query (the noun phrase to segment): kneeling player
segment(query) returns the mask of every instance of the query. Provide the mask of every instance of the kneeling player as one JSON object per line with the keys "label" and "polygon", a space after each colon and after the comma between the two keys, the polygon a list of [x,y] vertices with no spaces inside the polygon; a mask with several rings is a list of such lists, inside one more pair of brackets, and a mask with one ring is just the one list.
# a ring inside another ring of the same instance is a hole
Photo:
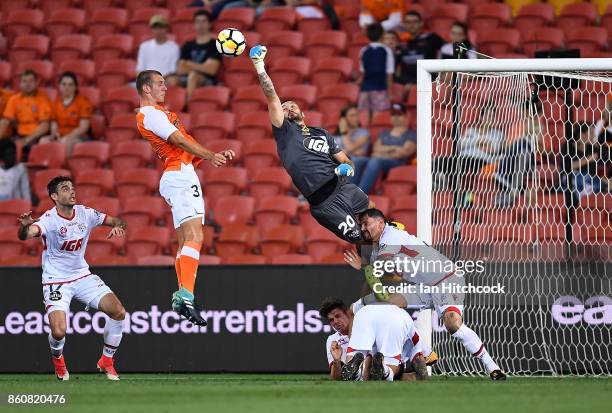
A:
{"label": "kneeling player", "polygon": [[104,312],[108,317],[104,331],[104,343],[102,355],[97,364],[97,368],[111,380],[120,380],[114,366],[113,357],[122,339],[123,321],[125,317],[125,309],[117,297],[99,277],[91,273],[84,257],[90,232],[95,226],[104,225],[113,227],[107,237],[124,236],[125,223],[121,220],[82,205],[75,205],[76,192],[70,177],[60,176],[51,180],[48,184],[48,192],[56,207],[45,212],[40,219],[33,219],[30,211],[19,216],[18,239],[24,240],[34,237],[41,237],[43,244],[42,265],[43,297],[51,331],[48,338],[56,375],[59,380],[70,380],[63,355],[66,330],[66,315],[73,297],[87,306]]}

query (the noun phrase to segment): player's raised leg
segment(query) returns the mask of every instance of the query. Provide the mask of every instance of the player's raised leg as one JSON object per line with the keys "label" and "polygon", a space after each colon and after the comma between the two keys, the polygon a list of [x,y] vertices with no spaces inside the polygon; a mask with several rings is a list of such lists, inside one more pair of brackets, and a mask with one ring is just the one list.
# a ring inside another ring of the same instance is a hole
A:
{"label": "player's raised leg", "polygon": [[123,329],[123,321],[125,318],[125,310],[122,304],[114,293],[106,293],[100,300],[97,306],[99,310],[105,313],[110,318],[107,319],[103,335],[104,339],[103,351],[101,357],[97,363],[99,371],[105,373],[109,380],[119,380],[119,376],[114,366],[114,356],[119,346],[122,339]]}
{"label": "player's raised leg", "polygon": [[49,320],[50,332],[48,338],[51,351],[53,365],[54,365],[56,377],[60,380],[65,381],[69,380],[69,373],[66,366],[63,351],[66,339],[65,338],[67,325],[66,324],[66,315],[64,311],[56,310],[48,314]]}

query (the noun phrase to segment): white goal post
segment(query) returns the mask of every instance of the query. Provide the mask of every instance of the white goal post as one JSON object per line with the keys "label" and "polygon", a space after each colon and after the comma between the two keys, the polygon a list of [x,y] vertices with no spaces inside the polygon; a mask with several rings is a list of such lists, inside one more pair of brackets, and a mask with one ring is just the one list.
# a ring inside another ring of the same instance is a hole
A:
{"label": "white goal post", "polygon": [[[508,288],[504,296],[466,296],[465,322],[478,332],[489,352],[502,368],[512,374],[612,374],[612,186],[605,178],[612,170],[609,158],[610,142],[605,160],[602,150],[608,144],[597,140],[606,134],[596,122],[608,116],[612,125],[612,59],[487,59],[419,60],[417,67],[417,236],[425,242],[439,248],[453,260],[483,260],[487,266],[484,274],[466,275],[466,282],[481,285],[498,282]],[[482,368],[447,334],[440,329],[436,315],[427,310],[420,313],[417,324],[420,331],[439,353],[440,360],[434,372],[445,374],[483,374]],[[521,141],[526,149],[513,149],[516,141]],[[485,135],[489,141],[481,144],[480,138]],[[476,142],[468,149],[469,138]]]}

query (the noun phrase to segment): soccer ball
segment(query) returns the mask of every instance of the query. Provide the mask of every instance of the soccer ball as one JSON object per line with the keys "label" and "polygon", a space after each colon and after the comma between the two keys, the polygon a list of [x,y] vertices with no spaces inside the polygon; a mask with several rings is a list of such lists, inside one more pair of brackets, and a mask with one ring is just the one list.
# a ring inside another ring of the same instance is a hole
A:
{"label": "soccer ball", "polygon": [[244,51],[246,47],[246,43],[244,35],[238,30],[234,28],[226,28],[219,32],[216,42],[216,47],[219,53],[226,56],[232,56],[234,57],[240,55]]}

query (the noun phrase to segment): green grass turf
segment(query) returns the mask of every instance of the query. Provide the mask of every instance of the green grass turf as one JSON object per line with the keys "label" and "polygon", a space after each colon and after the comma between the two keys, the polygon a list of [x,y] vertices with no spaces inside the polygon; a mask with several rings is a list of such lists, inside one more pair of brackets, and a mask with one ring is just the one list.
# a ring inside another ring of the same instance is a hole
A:
{"label": "green grass turf", "polygon": [[[67,406],[52,410],[66,412],[102,412],[106,413],[125,412],[137,413],[167,412],[180,413],[191,411],[218,413],[235,412],[261,413],[276,412],[293,413],[384,412],[438,412],[442,413],[481,412],[501,413],[506,412],[588,412],[609,412],[612,405],[612,378],[511,378],[506,382],[492,382],[484,378],[454,378],[436,377],[427,382],[357,383],[331,382],[321,375],[191,374],[123,374],[121,382],[109,382],[103,375],[73,374],[69,382],[60,382],[49,375],[0,375],[0,392],[5,399],[7,394],[63,393],[67,395]],[[3,399],[0,403],[0,411],[44,411],[41,407],[9,407]]]}

